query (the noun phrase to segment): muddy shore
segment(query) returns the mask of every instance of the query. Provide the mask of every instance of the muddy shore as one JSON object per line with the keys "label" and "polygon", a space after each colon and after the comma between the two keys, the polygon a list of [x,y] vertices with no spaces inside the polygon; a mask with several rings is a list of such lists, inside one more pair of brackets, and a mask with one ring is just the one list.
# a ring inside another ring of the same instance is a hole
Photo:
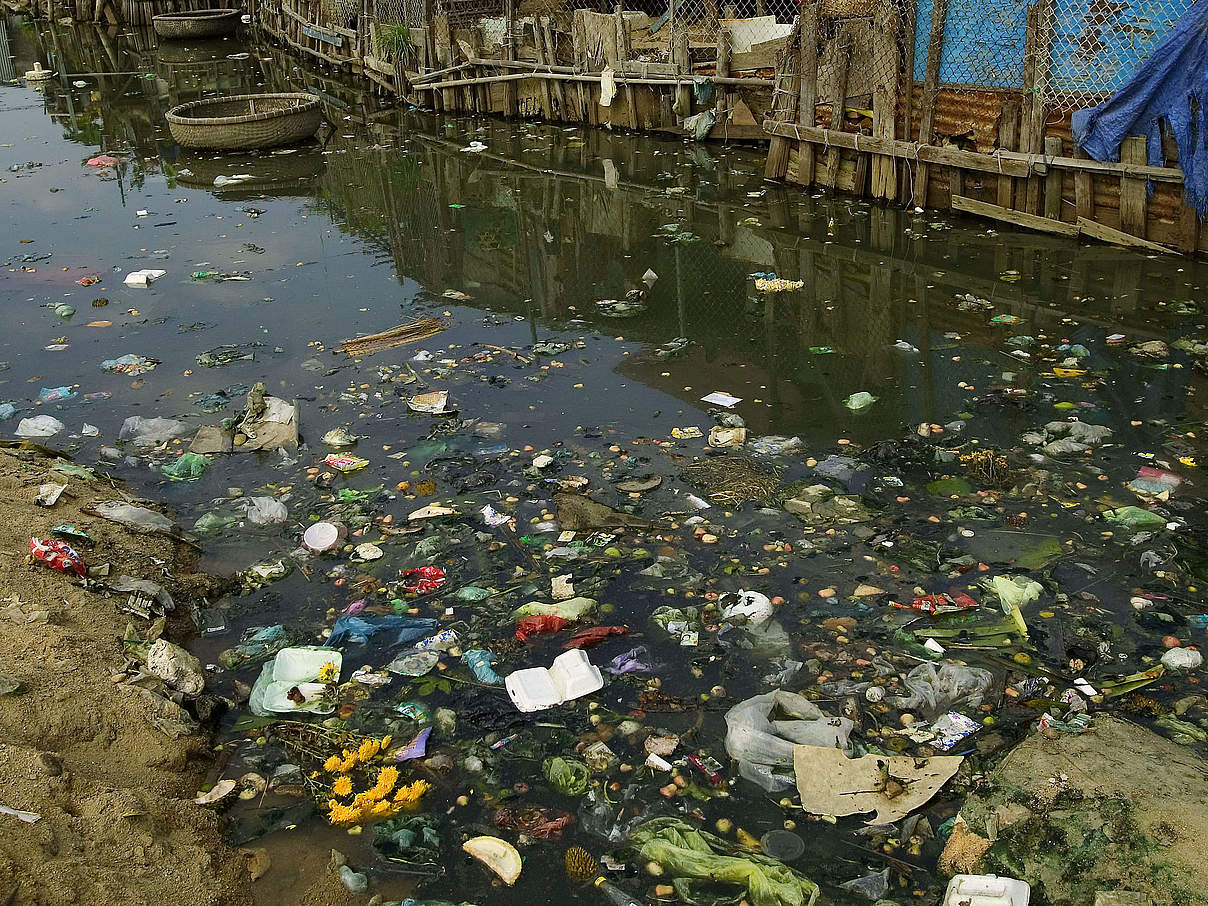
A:
{"label": "muddy shore", "polygon": [[[135,906],[172,902],[202,906],[244,906],[258,902],[259,886],[274,884],[271,863],[257,886],[251,880],[264,870],[264,861],[223,841],[221,815],[192,801],[216,765],[212,740],[202,724],[174,738],[155,726],[158,697],[132,683],[122,642],[132,618],[118,611],[127,596],[84,589],[76,578],[28,558],[30,537],[49,538],[54,527],[67,523],[94,538],[95,545],[78,544],[79,557],[91,568],[108,564],[110,576],[128,575],[160,582],[179,604],[166,620],[165,637],[183,642],[193,629],[185,603],[210,591],[216,580],[196,573],[197,551],[189,545],[162,535],[137,534],[87,512],[104,500],[132,500],[121,488],[102,477],[88,482],[53,471],[56,460],[35,451],[0,450],[0,588],[0,674],[20,683],[18,691],[0,696],[0,806],[39,816],[36,821],[0,814],[0,903],[10,906],[86,903],[90,906]],[[290,868],[290,882],[300,903],[357,903],[327,871],[326,854],[314,853]],[[56,506],[42,509],[34,502],[43,483],[68,484]]]}

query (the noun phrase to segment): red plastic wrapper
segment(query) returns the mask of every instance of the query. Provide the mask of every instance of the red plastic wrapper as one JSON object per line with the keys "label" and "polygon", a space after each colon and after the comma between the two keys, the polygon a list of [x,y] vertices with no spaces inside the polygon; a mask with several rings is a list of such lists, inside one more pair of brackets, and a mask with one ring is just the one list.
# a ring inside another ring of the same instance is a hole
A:
{"label": "red plastic wrapper", "polygon": [[968,594],[962,593],[953,598],[947,594],[942,593],[922,597],[915,600],[911,605],[913,609],[933,615],[940,613],[952,612],[977,606],[978,602]]}
{"label": "red plastic wrapper", "polygon": [[535,615],[520,618],[517,622],[515,636],[519,641],[526,641],[534,635],[558,632],[571,623],[568,619],[554,615]]}
{"label": "red plastic wrapper", "polygon": [[532,806],[503,806],[494,813],[494,822],[497,826],[517,831],[538,839],[553,840],[561,839],[565,828],[575,821],[574,815],[555,809]]}
{"label": "red plastic wrapper", "polygon": [[446,583],[446,573],[443,568],[432,566],[423,567],[406,570],[400,574],[403,580],[403,587],[406,591],[418,594],[428,594],[437,590]]}
{"label": "red plastic wrapper", "polygon": [[85,567],[81,559],[71,546],[63,541],[55,539],[44,540],[31,536],[30,545],[30,552],[32,557],[43,562],[52,568],[64,572],[73,572],[82,577],[85,573]]}
{"label": "red plastic wrapper", "polygon": [[574,634],[564,647],[565,649],[582,648],[592,647],[607,638],[614,635],[625,635],[629,633],[629,629],[623,625],[592,626]]}

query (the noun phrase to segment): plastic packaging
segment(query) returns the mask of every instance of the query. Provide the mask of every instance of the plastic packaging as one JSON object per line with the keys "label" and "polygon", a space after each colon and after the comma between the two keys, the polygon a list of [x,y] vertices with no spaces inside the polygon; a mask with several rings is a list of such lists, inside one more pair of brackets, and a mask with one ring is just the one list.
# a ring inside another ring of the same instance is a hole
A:
{"label": "plastic packaging", "polygon": [[722,619],[731,622],[741,622],[751,626],[759,626],[770,620],[774,613],[774,608],[769,598],[759,592],[739,590],[732,598],[726,598],[722,611]]}
{"label": "plastic packaging", "polygon": [[174,523],[168,517],[147,508],[135,506],[119,501],[107,501],[95,506],[96,513],[106,520],[120,524],[138,533],[154,533],[159,532],[171,534],[175,529]]}
{"label": "plastic packaging", "polygon": [[1030,899],[1030,886],[1026,881],[992,875],[978,875],[958,874],[949,881],[941,906],[962,906],[967,903],[973,906],[1028,906]]}
{"label": "plastic packaging", "polygon": [[64,572],[73,572],[82,577],[85,573],[85,568],[82,560],[70,545],[63,541],[55,539],[40,539],[36,537],[30,537],[30,553],[32,557],[43,562],[49,567]]}
{"label": "plastic packaging", "polygon": [[848,396],[844,403],[846,407],[853,411],[857,411],[866,408],[876,401],[877,397],[866,391],[860,391]]}
{"label": "plastic packaging", "polygon": [[313,553],[323,553],[332,549],[340,542],[342,526],[336,523],[323,521],[313,523],[303,532],[302,543],[307,550]]}
{"label": "plastic packaging", "polygon": [[[301,711],[322,714],[334,712],[334,702],[317,694],[321,690],[302,687],[323,685],[315,683],[323,666],[329,663],[335,664],[337,677],[342,666],[342,654],[329,648],[307,646],[281,649],[272,662],[266,663],[253,688],[249,701],[249,709],[257,716]],[[300,703],[289,696],[293,687],[299,687],[307,700]]]}
{"label": "plastic packaging", "polygon": [[205,472],[209,466],[209,460],[203,455],[187,452],[161,467],[161,474],[175,481],[189,481],[198,480]]}
{"label": "plastic packaging", "polygon": [[243,510],[244,518],[253,525],[262,526],[284,523],[288,518],[288,509],[286,505],[276,498],[264,496],[257,496],[237,499],[236,507]]}
{"label": "plastic packaging", "polygon": [[140,416],[131,416],[124,421],[119,433],[119,440],[133,443],[136,446],[143,447],[154,446],[183,436],[188,433],[188,429],[182,421],[162,417],[148,418]]}
{"label": "plastic packaging", "polygon": [[22,419],[18,424],[15,435],[22,438],[40,438],[53,436],[63,430],[65,426],[60,420],[48,415],[40,415]]}
{"label": "plastic packaging", "polygon": [[599,669],[592,665],[586,653],[580,649],[572,649],[555,658],[550,668],[531,668],[514,672],[505,679],[505,686],[513,702],[520,711],[529,712],[542,710],[589,694],[603,687],[603,677]]}
{"label": "plastic packaging", "polygon": [[489,651],[482,649],[470,649],[463,653],[462,660],[470,669],[477,681],[490,685],[503,685],[504,679],[493,670],[494,655]]}
{"label": "plastic packaging", "polygon": [[[771,790],[775,771],[753,770],[748,765],[792,767],[794,748],[796,744],[849,748],[849,736],[854,724],[846,718],[832,719],[806,698],[796,693],[777,690],[747,699],[733,707],[725,715],[727,730],[725,745],[730,756],[738,760],[741,775]],[[783,788],[777,781],[776,787]]]}
{"label": "plastic packaging", "polygon": [[910,695],[891,696],[887,699],[894,707],[919,711],[926,720],[932,720],[944,713],[963,708],[978,708],[993,682],[993,675],[985,669],[968,667],[946,661],[938,664],[930,662],[921,663],[911,670],[903,681]]}

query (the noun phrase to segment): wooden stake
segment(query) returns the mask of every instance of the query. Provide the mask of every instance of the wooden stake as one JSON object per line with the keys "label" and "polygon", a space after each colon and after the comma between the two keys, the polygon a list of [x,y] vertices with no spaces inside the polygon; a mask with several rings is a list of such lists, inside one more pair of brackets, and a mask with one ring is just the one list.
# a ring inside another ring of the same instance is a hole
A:
{"label": "wooden stake", "polygon": [[[1142,238],[1146,238],[1146,225],[1148,194],[1147,180],[1125,177],[1121,179],[1119,204],[1120,208],[1120,227],[1122,231]],[[1147,139],[1143,136],[1128,136],[1121,142],[1120,159],[1122,163],[1143,164],[1147,162]]]}
{"label": "wooden stake", "polygon": [[[504,0],[506,39],[504,50],[505,59],[512,61],[516,60],[518,56],[516,29],[516,0]],[[518,100],[518,94],[516,86],[505,82],[503,87],[504,107],[505,115],[514,117],[519,113]]]}
{"label": "wooden stake", "polygon": [[[723,28],[718,30],[716,75],[720,77],[728,77],[730,73],[731,51],[731,43],[729,32]],[[730,93],[722,90],[720,86],[716,86],[717,96],[715,104],[715,119],[718,124],[724,123],[729,108],[730,98]]]}
{"label": "wooden stake", "polygon": [[[797,119],[799,124],[812,127],[816,125],[818,49],[819,0],[809,0],[800,6],[800,50],[798,56],[798,82],[799,98]],[[814,182],[816,157],[813,143],[799,142],[798,147],[798,183],[808,187]]]}
{"label": "wooden stake", "polygon": [[[923,91],[918,141],[922,144],[930,144],[933,138],[935,106],[938,93],[938,84],[947,6],[947,0],[933,0],[926,67]],[[914,203],[926,207],[929,182],[929,165],[920,162],[914,182]],[[908,118],[907,129],[913,127]],[[910,77],[913,86],[913,73]]]}
{"label": "wooden stake", "polygon": [[[844,113],[851,58],[851,33],[841,25],[842,29],[837,37],[839,67],[831,93],[830,102],[831,108],[828,129],[833,130],[841,130]],[[825,176],[821,181],[830,188],[834,188],[837,183],[840,160],[840,152],[838,148],[832,148],[827,151]]]}
{"label": "wooden stake", "polygon": [[[1055,167],[1050,167],[1045,177],[1044,202],[1044,217],[1055,220],[1061,220],[1063,201],[1062,195],[1063,183],[1063,171]],[[1044,143],[1045,157],[1058,157],[1062,155],[1062,139],[1058,136],[1046,136]]]}
{"label": "wooden stake", "polygon": [[[1074,175],[1076,218],[1094,220],[1094,192],[1093,177],[1091,173],[1081,170],[1075,170]],[[1089,159],[1089,155],[1079,147],[1075,146],[1073,156],[1079,159]]]}
{"label": "wooden stake", "polygon": [[[1036,7],[1035,39],[1033,56],[1034,66],[1030,110],[1026,112],[1030,122],[1027,145],[1021,145],[1021,150],[1031,153],[1039,153],[1044,146],[1046,105],[1045,100],[1051,68],[1051,57],[1053,38],[1053,0],[1038,0]],[[1027,211],[1034,214],[1040,211],[1040,177],[1029,177],[1027,181]]]}
{"label": "wooden stake", "polygon": [[[553,119],[553,101],[550,81],[539,73],[537,77],[539,81],[540,100],[542,111],[542,117],[548,121]],[[538,14],[534,19],[534,44],[538,63],[547,65],[550,63],[546,51],[543,30],[541,24],[541,18]]]}
{"label": "wooden stake", "polygon": [[[899,73],[900,53],[898,39],[901,22],[896,3],[879,4],[874,24],[873,47],[874,56],[878,61],[878,77],[874,83],[873,98],[873,137],[892,140],[896,138],[896,122],[898,94],[900,84]],[[889,199],[897,195],[896,160],[888,155],[877,155],[872,162],[872,194],[874,198]]]}
{"label": "wooden stake", "polygon": [[[543,32],[546,61],[551,67],[557,64],[557,46],[555,40],[555,33],[553,21],[553,17],[545,17],[544,21],[541,26]],[[561,81],[554,81],[552,87],[553,99],[557,109],[557,119],[564,122],[568,119],[564,86]]]}
{"label": "wooden stake", "polygon": [[[1018,97],[1007,97],[1003,102],[1000,115],[998,142],[998,147],[1003,150],[1014,150],[1019,132],[1020,118],[1020,109]],[[1009,176],[999,176],[997,196],[999,206],[1006,208],[1012,208],[1013,183]]]}

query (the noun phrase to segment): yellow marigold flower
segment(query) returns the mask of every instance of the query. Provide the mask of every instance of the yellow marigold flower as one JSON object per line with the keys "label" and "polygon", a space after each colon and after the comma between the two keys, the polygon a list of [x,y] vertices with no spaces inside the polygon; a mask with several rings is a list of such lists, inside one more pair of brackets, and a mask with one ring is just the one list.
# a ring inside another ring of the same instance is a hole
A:
{"label": "yellow marigold flower", "polygon": [[327,684],[335,683],[338,680],[340,671],[334,662],[327,662],[320,667],[317,677],[319,682]]}
{"label": "yellow marigold flower", "polygon": [[326,760],[324,764],[324,770],[330,773],[334,773],[340,771],[343,763],[342,759],[338,756],[333,755]]}
{"label": "yellow marigold flower", "polygon": [[380,771],[376,782],[373,791],[378,794],[378,798],[383,798],[389,794],[394,788],[399,778],[399,773],[398,769],[392,766],[387,766]]}
{"label": "yellow marigold flower", "polygon": [[333,801],[330,803],[329,818],[332,825],[337,826],[346,826],[359,823],[361,816],[360,810],[356,808],[342,805]]}
{"label": "yellow marigold flower", "polygon": [[405,804],[416,802],[431,789],[430,784],[423,780],[418,780],[411,784],[399,787],[393,799],[394,803]]}
{"label": "yellow marigold flower", "polygon": [[375,820],[382,820],[390,817],[394,815],[396,811],[396,806],[388,801],[383,801],[375,804],[370,811],[370,817]]}
{"label": "yellow marigold flower", "polygon": [[387,751],[391,745],[392,739],[392,735],[387,735],[382,738],[380,743],[380,747],[381,751]]}
{"label": "yellow marigold flower", "polygon": [[335,795],[343,797],[351,794],[352,790],[352,783],[350,778],[346,776],[340,776],[334,783],[332,788]]}
{"label": "yellow marigold flower", "polygon": [[366,762],[374,758],[380,750],[380,744],[377,740],[367,739],[361,743],[356,755],[361,762]]}
{"label": "yellow marigold flower", "polygon": [[372,806],[380,797],[375,796],[372,790],[368,790],[357,794],[353,799],[352,806],[358,809],[366,808]]}

